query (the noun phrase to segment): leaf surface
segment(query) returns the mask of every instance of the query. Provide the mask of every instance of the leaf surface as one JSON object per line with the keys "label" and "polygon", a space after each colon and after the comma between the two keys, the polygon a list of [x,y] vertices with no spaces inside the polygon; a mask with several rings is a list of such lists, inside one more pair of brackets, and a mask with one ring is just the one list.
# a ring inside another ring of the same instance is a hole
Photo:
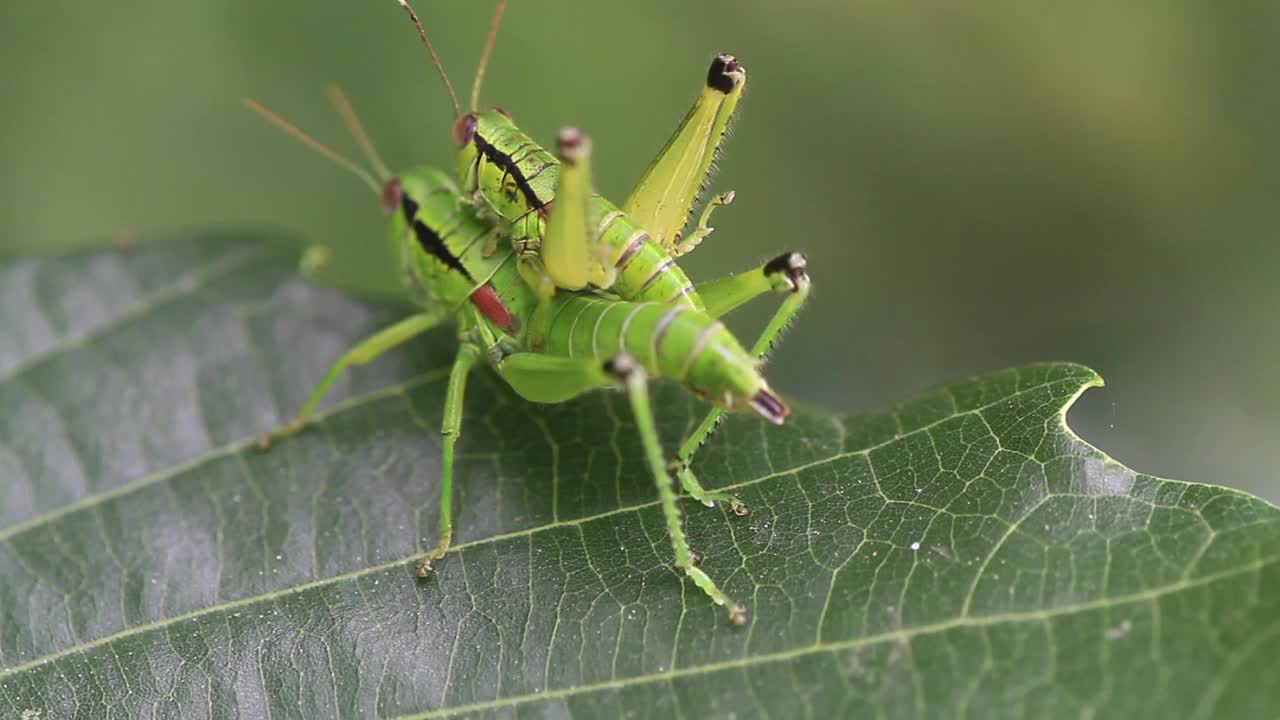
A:
{"label": "leaf surface", "polygon": [[[251,438],[291,415],[331,362],[354,341],[398,317],[404,309],[357,301],[297,277],[293,252],[276,238],[212,234],[124,249],[0,263],[0,714],[21,718],[654,717],[1262,717],[1280,705],[1280,512],[1260,500],[1224,488],[1159,479],[1129,471],[1068,431],[1065,409],[1099,377],[1080,365],[1042,364],[961,381],[884,411],[838,416],[802,409],[785,428],[735,416],[705,446],[694,467],[708,486],[734,488],[754,511],[747,518],[685,502],[686,523],[704,568],[750,608],[751,624],[737,629],[670,565],[669,546],[622,395],[603,391],[560,406],[535,406],[517,399],[489,372],[477,373],[467,396],[456,506],[457,548],[426,582],[413,578],[411,563],[435,535],[442,384],[455,342],[446,327],[345,376],[318,423],[263,454]],[[659,384],[655,403],[669,448],[696,422],[703,408],[676,385]]]}

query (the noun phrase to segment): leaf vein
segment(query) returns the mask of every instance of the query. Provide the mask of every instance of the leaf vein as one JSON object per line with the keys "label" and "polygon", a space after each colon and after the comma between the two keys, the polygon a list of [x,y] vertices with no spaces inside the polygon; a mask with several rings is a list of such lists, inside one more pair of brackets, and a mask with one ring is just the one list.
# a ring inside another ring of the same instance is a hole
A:
{"label": "leaf vein", "polygon": [[[965,628],[983,628],[1001,624],[1025,622],[1044,622],[1066,615],[1134,603],[1154,601],[1166,595],[1259,571],[1269,565],[1280,561],[1280,555],[1275,555],[1188,582],[1179,582],[1126,595],[1046,609],[1004,613],[975,617],[961,617],[937,623],[895,630],[847,640],[822,643],[789,650],[633,676],[622,680],[612,680],[446,708],[439,708],[421,713],[393,717],[388,720],[428,720],[456,715],[462,715],[554,698],[567,698],[599,690],[617,689],[644,683],[704,675],[724,670],[743,669],[771,662],[795,659],[819,653],[850,649],[888,642],[905,643],[918,637]],[[1271,632],[1280,630],[1279,624]]]}
{"label": "leaf vein", "polygon": [[263,247],[254,247],[239,255],[234,254],[211,264],[202,271],[178,277],[174,283],[139,298],[137,304],[121,312],[113,318],[87,331],[68,336],[10,369],[0,377],[0,384],[6,383],[55,357],[75,348],[91,343],[95,339],[115,330],[132,320],[142,317],[164,303],[196,292],[205,284],[232,272],[265,254]]}

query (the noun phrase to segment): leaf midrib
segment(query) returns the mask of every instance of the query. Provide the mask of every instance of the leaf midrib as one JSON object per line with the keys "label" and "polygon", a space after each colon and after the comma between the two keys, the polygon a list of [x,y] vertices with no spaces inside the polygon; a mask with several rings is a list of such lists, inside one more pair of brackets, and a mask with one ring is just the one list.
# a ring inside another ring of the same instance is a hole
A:
{"label": "leaf midrib", "polygon": [[[1132,593],[1043,609],[976,616],[964,615],[941,622],[915,626],[840,641],[822,642],[789,650],[697,665],[617,679],[433,710],[418,714],[394,717],[389,720],[421,720],[508,706],[539,699],[571,696],[597,690],[614,689],[660,680],[672,679],[802,657],[813,654],[861,647],[889,641],[906,641],[924,635],[958,629],[1049,619],[1066,615],[1145,601],[1258,571],[1280,560],[1279,554],[1256,559],[1242,566]],[[254,604],[399,567],[407,568],[409,557],[209,607],[134,627],[0,671],[0,681],[65,657],[85,652],[125,639],[211,614]],[[456,545],[454,552],[503,540],[530,535],[552,527],[577,525],[656,504],[647,503],[608,511],[590,516],[484,538]],[[733,486],[738,487],[840,458],[835,456]]]}
{"label": "leaf midrib", "polygon": [[[0,680],[65,657],[89,651],[123,639],[219,612],[260,603],[388,570],[398,566],[407,568],[409,563],[422,554],[418,552],[411,556],[259,594],[212,605],[178,615],[127,628],[0,671]],[[958,417],[975,414],[1028,393],[1071,380],[1055,378],[1029,386],[980,406],[947,415],[906,432],[858,450],[838,452],[828,457],[799,464],[726,486],[724,490],[736,490],[833,462],[869,453]],[[255,440],[249,439],[234,443],[175,467],[47,514],[38,519],[45,522],[155,484],[212,460],[249,449]],[[594,514],[497,534],[454,545],[453,552],[460,552],[469,548],[531,535],[560,527],[575,527],[604,518],[657,506],[659,502],[655,500],[620,507]],[[350,398],[317,415],[315,422],[441,378],[449,371],[442,367],[403,382]],[[1195,581],[1185,580],[1168,588],[1189,587],[1212,576],[1202,576]],[[823,646],[819,643],[806,649],[787,651],[793,655],[819,651]],[[0,542],[8,542],[18,525],[0,533]],[[837,416],[843,434],[847,416]],[[1085,384],[1072,397],[1071,402],[1090,385]],[[1256,564],[1262,566],[1277,558],[1269,558]],[[41,522],[28,522],[26,529],[37,526]],[[938,629],[952,627],[946,623],[939,623]],[[1070,432],[1064,420],[1061,424],[1063,431]],[[950,622],[959,623],[967,618],[962,616]],[[773,659],[790,657],[786,652]],[[1094,602],[1117,602],[1106,598]],[[1053,493],[1049,497],[1059,497],[1062,493]],[[1160,592],[1158,587],[1147,592]]]}
{"label": "leaf midrib", "polygon": [[[1166,595],[1210,584],[1262,569],[1280,560],[1280,555],[1273,555],[1236,568],[1130,594],[1046,609],[975,616],[962,616],[941,622],[910,627],[841,641],[817,642],[806,647],[690,666],[612,680],[526,694],[477,703],[440,708],[422,713],[392,717],[387,720],[426,720],[517,705],[524,702],[553,698],[569,697],[599,690],[618,689],[649,682],[681,678],[799,658],[819,653],[853,649],[890,641],[905,642],[920,636],[960,629],[980,627],[1009,623],[1049,620],[1060,616],[1158,599]],[[1280,623],[1269,631],[1261,636],[1280,632]]]}
{"label": "leaf midrib", "polygon": [[[212,461],[245,451],[258,442],[256,437],[228,443],[182,463],[53,510],[0,530],[0,542],[7,542],[18,535],[80,510],[84,510],[164,481]],[[901,432],[886,440],[858,450],[838,453],[823,459],[800,464],[785,470],[777,471],[731,485],[726,485],[724,489],[737,489],[836,460],[867,454],[906,437],[922,432],[960,416],[975,414],[1022,395],[1066,380],[1060,378],[1038,383],[986,404],[964,411],[951,413],[907,432]],[[439,380],[447,376],[449,368],[435,368],[407,380],[343,400],[313,415],[310,424],[317,427],[331,417]],[[657,500],[617,508],[594,515],[537,526],[531,530],[551,529],[563,524],[578,523],[591,518],[605,517],[622,512],[654,506]],[[510,536],[524,534],[527,529],[481,539],[489,542]],[[846,421],[850,415],[835,416],[843,439]],[[1089,386],[1085,385],[1067,402],[1067,407]],[[415,558],[411,555],[405,562]]]}

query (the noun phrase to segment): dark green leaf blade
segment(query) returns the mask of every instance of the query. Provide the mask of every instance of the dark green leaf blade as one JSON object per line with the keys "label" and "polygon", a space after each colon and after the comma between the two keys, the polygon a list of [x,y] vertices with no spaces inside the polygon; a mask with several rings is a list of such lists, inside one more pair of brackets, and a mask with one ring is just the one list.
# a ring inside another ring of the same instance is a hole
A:
{"label": "dark green leaf blade", "polygon": [[[352,373],[315,426],[264,454],[253,450],[251,438],[288,415],[343,347],[395,317],[398,309],[357,302],[296,278],[291,253],[269,237],[210,236],[196,240],[0,264],[0,697],[14,717],[172,717],[673,716],[1261,717],[1280,702],[1280,513],[1264,502],[1227,489],[1155,479],[1123,468],[1070,433],[1063,418],[1073,399],[1099,379],[1085,367],[1041,364],[956,383],[887,411],[840,417],[805,411],[783,429],[735,417],[706,446],[695,466],[706,484],[735,488],[754,511],[746,519],[686,502],[687,526],[706,568],[752,609],[752,624],[739,630],[669,568],[669,548],[621,396],[601,392],[558,407],[532,406],[513,397],[490,373],[479,373],[468,396],[457,502],[458,548],[425,583],[412,577],[411,561],[434,530],[442,379],[455,341],[445,329]],[[666,441],[676,442],[701,410],[680,388],[662,384],[656,391]]]}

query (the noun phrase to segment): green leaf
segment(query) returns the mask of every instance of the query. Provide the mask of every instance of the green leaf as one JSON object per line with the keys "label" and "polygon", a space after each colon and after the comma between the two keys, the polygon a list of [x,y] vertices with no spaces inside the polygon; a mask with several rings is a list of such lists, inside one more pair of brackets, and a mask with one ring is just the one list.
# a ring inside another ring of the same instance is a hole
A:
{"label": "green leaf", "polygon": [[[733,487],[754,510],[748,518],[686,502],[687,526],[705,569],[750,606],[751,623],[738,629],[670,567],[669,546],[622,396],[604,391],[561,406],[534,406],[516,399],[490,372],[478,373],[467,398],[457,504],[458,546],[428,581],[414,579],[410,564],[434,535],[442,378],[455,342],[446,328],[348,375],[318,423],[264,454],[251,438],[289,416],[340,351],[404,310],[358,302],[298,278],[294,253],[273,238],[228,235],[0,264],[0,712],[14,718],[620,717],[1261,717],[1280,705],[1280,512],[1262,501],[1227,489],[1163,480],[1132,472],[1080,440],[1064,425],[1065,410],[1098,376],[1070,363],[1037,365],[958,382],[886,411],[840,416],[802,410],[781,429],[735,416],[696,459],[700,478],[710,486]],[[681,388],[664,383],[656,390],[666,442],[675,443],[702,410]]]}

